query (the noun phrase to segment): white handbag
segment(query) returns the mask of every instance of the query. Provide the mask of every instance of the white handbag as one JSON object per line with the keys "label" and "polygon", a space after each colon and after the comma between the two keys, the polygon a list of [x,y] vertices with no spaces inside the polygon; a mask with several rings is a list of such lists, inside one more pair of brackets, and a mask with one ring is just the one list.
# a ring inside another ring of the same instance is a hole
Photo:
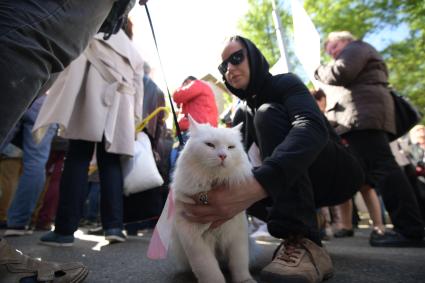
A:
{"label": "white handbag", "polygon": [[153,154],[150,140],[146,133],[142,132],[138,132],[134,147],[134,157],[122,157],[121,159],[123,176],[124,178],[124,195],[128,196],[128,195],[144,191],[163,185],[164,181],[159,172]]}

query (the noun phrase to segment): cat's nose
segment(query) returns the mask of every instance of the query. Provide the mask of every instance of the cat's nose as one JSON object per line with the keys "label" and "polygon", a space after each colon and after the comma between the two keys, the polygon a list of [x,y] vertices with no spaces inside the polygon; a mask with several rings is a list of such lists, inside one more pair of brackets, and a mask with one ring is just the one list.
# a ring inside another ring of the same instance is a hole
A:
{"label": "cat's nose", "polygon": [[218,155],[221,160],[224,161],[224,159],[228,156],[225,154],[220,154]]}

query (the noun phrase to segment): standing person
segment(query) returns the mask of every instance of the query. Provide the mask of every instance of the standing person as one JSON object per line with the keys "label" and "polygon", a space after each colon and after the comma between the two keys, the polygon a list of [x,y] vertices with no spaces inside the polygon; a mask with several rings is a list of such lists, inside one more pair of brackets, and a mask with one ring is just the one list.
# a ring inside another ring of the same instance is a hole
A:
{"label": "standing person", "polygon": [[211,88],[208,84],[189,75],[183,82],[181,87],[176,90],[173,95],[173,100],[177,103],[178,107],[182,109],[181,112],[184,116],[179,121],[179,126],[182,132],[188,131],[189,126],[188,115],[190,114],[195,121],[199,123],[207,123],[216,128],[218,124],[218,111],[214,94]]}
{"label": "standing person", "polygon": [[16,190],[8,211],[7,218],[7,229],[4,234],[6,236],[19,236],[32,234],[32,230],[29,226],[31,221],[31,217],[36,207],[39,198],[45,185],[46,175],[45,167],[50,153],[51,142],[56,133],[56,125],[50,126],[47,131],[42,140],[38,143],[32,135],[32,130],[35,122],[46,96],[38,97],[20,120],[16,128],[18,130],[11,135],[22,134],[23,166],[23,171],[19,179]]}
{"label": "standing person", "polygon": [[[89,41],[100,28],[109,33],[117,31],[107,27],[120,27],[114,18],[118,20],[134,5],[134,1],[125,0],[87,1],[82,0],[62,1],[49,1],[31,0],[25,1],[5,0],[0,5],[0,84],[2,91],[0,98],[0,112],[3,116],[0,120],[0,148],[9,132],[21,117],[38,93],[43,93],[42,88],[47,89],[49,80],[54,77],[53,73],[60,72],[85,49]],[[2,275],[3,280],[18,281],[23,278],[28,282],[37,282],[49,280],[54,280],[59,278],[65,282],[82,282],[88,273],[87,268],[80,263],[60,264],[53,262],[39,261],[28,257],[10,247],[4,239],[0,239],[0,256],[3,260],[0,265],[5,271]],[[127,6],[116,13],[110,13],[115,2],[119,2],[115,7]],[[147,0],[139,0],[140,5],[146,4]],[[107,17],[109,25],[102,26]],[[14,273],[10,270],[21,270]]]}
{"label": "standing person", "polygon": [[[189,124],[188,115],[190,114],[195,121],[199,123],[207,123],[216,128],[218,124],[218,111],[214,94],[211,88],[207,83],[197,79],[193,76],[188,76],[183,82],[181,86],[173,93],[173,99],[179,108],[181,108],[181,113],[183,116],[178,122],[182,135],[184,141],[186,141],[188,137],[186,133],[189,128]],[[173,148],[170,157],[170,168],[173,169],[181,148]]]}
{"label": "standing person", "polygon": [[143,83],[143,61],[127,35],[122,30],[106,41],[100,36],[96,36],[90,43],[86,51],[64,71],[52,88],[36,122],[35,129],[54,123],[61,124],[61,135],[70,141],[60,185],[60,194],[54,230],[41,237],[41,244],[57,246],[72,246],[74,241],[74,233],[77,229],[82,213],[83,204],[86,197],[85,191],[88,185],[88,170],[95,148],[99,171],[101,194],[101,220],[105,233],[105,238],[111,242],[122,242],[127,239],[123,231],[123,179],[120,159],[121,155],[132,156],[134,152],[135,124],[142,119]]}
{"label": "standing person", "polygon": [[350,146],[362,165],[366,174],[366,182],[361,190],[370,191],[374,187],[380,188],[384,203],[394,225],[394,230],[379,234],[374,230],[371,235],[369,243],[373,246],[424,246],[424,226],[413,190],[405,176],[396,162],[390,148],[388,134],[395,134],[394,104],[388,88],[388,73],[386,65],[376,49],[367,43],[355,39],[352,34],[346,31],[330,33],[325,43],[326,52],[335,60],[326,65],[319,66],[315,73],[316,79],[326,84],[327,106],[326,115],[330,122],[334,125],[337,132]]}
{"label": "standing person", "polygon": [[[325,146],[328,139],[328,133],[323,116],[305,85],[293,73],[273,76],[269,73],[269,64],[259,50],[251,41],[240,36],[234,36],[227,42],[222,52],[222,62],[219,68],[228,89],[235,95],[247,102],[248,111],[252,113],[255,141],[259,148],[262,161],[261,165],[253,170],[253,176],[246,182],[229,187],[219,186],[208,192],[206,204],[186,205],[189,220],[202,223],[212,223],[212,228],[223,223],[241,211],[250,207],[254,212],[254,206],[262,206],[261,214],[253,215],[267,222],[269,231],[272,236],[283,239],[281,244],[276,251],[272,262],[262,270],[262,278],[268,282],[320,282],[332,276],[333,270],[331,259],[322,245],[317,225],[315,197],[308,173],[309,167]],[[246,136],[249,125],[245,124],[243,130]]]}
{"label": "standing person", "polygon": [[[158,108],[165,106],[165,97],[163,92],[151,78],[150,76],[151,68],[146,61],[144,64],[144,70],[143,83],[144,87],[143,108],[143,120]],[[158,148],[159,141],[164,135],[165,137],[166,125],[165,120],[166,114],[163,110],[150,120],[146,126],[147,133],[149,134],[152,139],[152,147],[154,151]]]}

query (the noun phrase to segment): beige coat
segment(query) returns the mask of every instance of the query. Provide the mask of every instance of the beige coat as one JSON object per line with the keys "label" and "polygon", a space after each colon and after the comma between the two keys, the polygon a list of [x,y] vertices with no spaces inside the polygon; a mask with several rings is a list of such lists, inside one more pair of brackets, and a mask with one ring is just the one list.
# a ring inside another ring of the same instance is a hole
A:
{"label": "beige coat", "polygon": [[101,142],[103,135],[106,140],[106,151],[114,153],[132,156],[135,136],[135,124],[142,118],[143,100],[143,61],[124,32],[121,31],[106,41],[99,35],[92,40],[84,53],[79,57],[67,68],[63,72],[49,91],[46,100],[41,109],[33,130],[36,131],[46,127],[50,124],[57,122],[60,126],[60,135],[66,138],[97,142]]}

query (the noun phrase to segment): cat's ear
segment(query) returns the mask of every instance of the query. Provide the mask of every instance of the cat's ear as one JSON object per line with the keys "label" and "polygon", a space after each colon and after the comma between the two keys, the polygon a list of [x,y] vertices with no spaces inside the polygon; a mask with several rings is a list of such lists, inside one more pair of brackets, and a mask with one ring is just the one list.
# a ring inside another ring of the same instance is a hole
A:
{"label": "cat's ear", "polygon": [[189,130],[191,134],[192,132],[192,134],[196,132],[199,126],[199,124],[194,120],[190,114],[188,114],[189,126]]}
{"label": "cat's ear", "polygon": [[243,126],[243,122],[240,122],[240,123],[233,127],[231,128],[240,132],[241,132],[241,130]]}

